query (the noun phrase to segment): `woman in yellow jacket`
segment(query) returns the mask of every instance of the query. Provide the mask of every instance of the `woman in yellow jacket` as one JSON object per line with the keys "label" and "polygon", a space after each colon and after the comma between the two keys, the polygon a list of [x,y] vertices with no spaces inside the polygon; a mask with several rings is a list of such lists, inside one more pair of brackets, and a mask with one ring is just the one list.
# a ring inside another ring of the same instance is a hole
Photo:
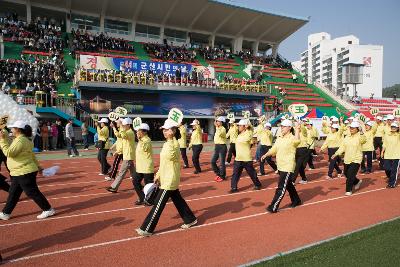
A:
{"label": "woman in yellow jacket", "polygon": [[154,231],[167,202],[171,198],[173,203],[175,206],[184,222],[181,228],[186,229],[198,223],[196,218],[184,199],[182,197],[179,190],[180,176],[180,154],[179,145],[175,137],[177,126],[174,121],[167,119],[162,127],[164,136],[166,140],[160,153],[160,164],[158,172],[156,173],[155,182],[159,184],[159,190],[153,207],[145,219],[141,227],[136,230],[139,235],[144,236],[148,236],[152,235]]}
{"label": "woman in yellow jacket", "polygon": [[388,178],[388,183],[387,188],[395,188],[397,182],[400,163],[400,140],[399,125],[395,122],[391,124],[391,131],[385,135],[383,145],[382,155],[381,156],[384,160],[384,165],[386,174]]}
{"label": "woman in yellow jacket", "polygon": [[[10,186],[6,181],[7,178],[0,173],[0,189],[7,192],[9,191]],[[8,168],[7,167],[7,158],[4,154],[0,146],[0,171],[1,169],[1,165],[4,161],[4,164],[9,172]],[[4,136],[8,137],[8,131],[5,129],[1,129],[0,127],[0,132],[2,132]]]}
{"label": "woman in yellow jacket", "polygon": [[306,128],[304,125],[305,122],[299,122],[300,126],[300,130],[299,134],[300,138],[300,143],[296,148],[296,157],[295,155],[296,162],[296,166],[293,175],[293,182],[295,182],[297,178],[298,174],[300,174],[301,178],[300,182],[298,183],[305,184],[308,182],[306,177],[305,170],[309,155],[309,151],[308,148],[310,144],[308,144],[308,136]]}
{"label": "woman in yellow jacket", "polygon": [[202,130],[200,126],[200,122],[199,121],[195,119],[191,124],[193,128],[192,134],[191,135],[191,139],[189,145],[189,149],[192,149],[192,161],[195,168],[194,174],[196,174],[201,173],[200,160],[199,160],[201,152],[203,148],[202,141]]}
{"label": "woman in yellow jacket", "polygon": [[267,162],[275,172],[277,169],[277,167],[275,163],[272,159],[272,157],[268,157],[264,160],[261,160],[261,156],[268,152],[271,149],[272,145],[273,136],[271,131],[272,125],[268,122],[267,122],[262,126],[265,126],[263,130],[259,132],[258,137],[260,141],[261,148],[260,149],[260,175],[263,176],[265,175],[265,167],[264,169],[265,162]]}
{"label": "woman in yellow jacket", "polygon": [[238,128],[236,124],[235,123],[235,119],[230,119],[229,124],[230,125],[226,138],[229,138],[230,145],[229,146],[228,154],[227,156],[226,165],[229,165],[231,161],[232,158],[232,154],[235,158],[236,156],[235,142],[238,135]]}
{"label": "woman in yellow jacket", "polygon": [[[374,129],[372,121],[368,121],[365,125],[365,129],[364,134],[366,138],[366,143],[362,145],[363,157],[361,164],[361,173],[370,174],[372,171],[372,162],[374,151],[374,138],[376,131],[375,127]],[[367,166],[365,166],[365,158],[366,160]]]}
{"label": "woman in yellow jacket", "polygon": [[96,122],[95,126],[97,127],[98,141],[98,154],[97,158],[100,163],[101,167],[101,171],[98,175],[107,175],[111,167],[108,163],[107,160],[107,155],[110,148],[109,132],[108,123],[109,122],[107,118],[103,118],[98,122]]}
{"label": "woman in yellow jacket", "polygon": [[115,138],[116,136],[116,141],[110,148],[110,150],[115,150],[113,154],[114,158],[114,161],[111,170],[105,178],[105,180],[109,181],[114,180],[118,172],[118,169],[123,157],[122,150],[122,142],[119,131],[121,129],[122,125],[122,119],[120,119],[115,122],[111,122],[111,126],[113,130]]}
{"label": "woman in yellow jacket", "polygon": [[8,138],[2,130],[0,133],[0,147],[7,159],[7,165],[10,171],[11,179],[11,185],[9,191],[9,195],[5,206],[0,214],[0,219],[4,220],[8,220],[12,212],[17,204],[22,193],[23,192],[37,204],[43,211],[37,218],[42,219],[55,215],[55,211],[44,196],[40,191],[37,185],[36,178],[38,172],[41,168],[33,152],[33,144],[29,138],[32,136],[32,128],[23,121],[17,121],[9,126],[15,138],[10,145],[8,141]]}
{"label": "woman in yellow jacket", "polygon": [[178,129],[179,129],[180,138],[178,140],[179,146],[180,144],[180,151],[182,159],[184,162],[184,168],[189,168],[188,160],[186,151],[187,145],[187,129],[185,125],[180,124]]}
{"label": "woman in yellow jacket", "polygon": [[297,125],[295,129],[295,135],[291,134],[293,124],[290,120],[286,120],[281,123],[281,137],[278,138],[273,146],[267,153],[263,155],[261,159],[264,160],[268,157],[276,155],[277,167],[279,174],[279,180],[277,189],[270,205],[266,209],[268,212],[275,213],[277,212],[281,201],[287,190],[289,193],[293,208],[302,204],[294,185],[293,174],[296,164],[295,155],[296,157],[296,149],[300,142],[300,124]]}
{"label": "woman in yellow jacket", "polygon": [[[226,130],[224,126],[223,127],[223,123],[225,123],[225,117],[220,116],[215,120],[214,124],[216,128],[215,129],[214,142],[215,146],[213,155],[211,161],[211,165],[214,172],[216,176],[214,180],[217,182],[221,182],[226,179],[226,171],[225,160],[227,151],[226,140]],[[217,166],[217,161],[219,160],[220,162],[220,166]]]}
{"label": "woman in yellow jacket", "polygon": [[332,157],[339,148],[343,140],[343,135],[342,137],[343,131],[344,129],[337,124],[337,121],[336,123],[331,125],[330,129],[325,125],[323,125],[322,130],[323,133],[327,135],[325,142],[323,144],[320,149],[320,153],[324,152],[327,147],[328,151],[328,155],[329,163],[328,174],[327,179],[332,179],[333,177],[333,172],[334,168],[337,172],[338,176],[339,179],[342,175],[342,171],[339,166],[340,162],[340,158],[336,157],[338,158],[333,159]]}
{"label": "woman in yellow jacket", "polygon": [[345,137],[342,143],[339,148],[332,157],[334,159],[344,153],[344,173],[347,179],[346,182],[346,191],[345,195],[349,196],[352,195],[353,185],[355,190],[359,190],[362,180],[360,180],[356,177],[358,170],[359,170],[363,155],[362,150],[362,145],[366,143],[366,138],[362,130],[358,121],[353,121],[350,125],[349,129],[350,135]]}

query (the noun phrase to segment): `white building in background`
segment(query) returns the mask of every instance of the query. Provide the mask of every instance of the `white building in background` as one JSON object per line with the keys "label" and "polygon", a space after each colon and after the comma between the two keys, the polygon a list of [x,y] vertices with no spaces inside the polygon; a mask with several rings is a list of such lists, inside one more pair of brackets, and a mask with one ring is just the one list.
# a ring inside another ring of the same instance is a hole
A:
{"label": "white building in background", "polygon": [[360,96],[370,96],[372,92],[375,97],[382,97],[382,91],[383,55],[383,46],[375,45],[360,45],[357,36],[351,35],[331,39],[331,35],[325,32],[308,35],[308,49],[301,53],[300,63],[297,61],[293,63],[294,67],[300,66],[300,71],[307,78],[309,83],[314,82],[318,82],[334,90],[344,91],[348,88],[348,95],[353,96],[353,85],[342,84],[342,65],[350,63],[360,64],[364,64],[363,71],[362,84],[358,84],[356,87],[357,94]]}

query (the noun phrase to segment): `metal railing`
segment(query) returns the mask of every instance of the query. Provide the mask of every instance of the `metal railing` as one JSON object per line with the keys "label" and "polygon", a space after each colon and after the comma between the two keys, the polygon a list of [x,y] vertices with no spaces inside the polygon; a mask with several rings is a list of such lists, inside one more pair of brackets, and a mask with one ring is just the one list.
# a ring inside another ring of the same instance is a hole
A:
{"label": "metal railing", "polygon": [[[334,93],[334,92],[324,85],[318,82],[314,82],[314,85],[321,89],[322,91],[337,101],[337,102],[348,110],[354,110],[357,108],[344,99],[343,99],[338,95]],[[337,90],[336,91],[337,93]]]}
{"label": "metal railing", "polygon": [[77,101],[79,100],[72,98],[57,98],[56,101],[56,105],[57,109],[82,122],[86,122],[88,127],[96,128],[95,126],[95,122],[92,118],[90,113],[77,106]]}

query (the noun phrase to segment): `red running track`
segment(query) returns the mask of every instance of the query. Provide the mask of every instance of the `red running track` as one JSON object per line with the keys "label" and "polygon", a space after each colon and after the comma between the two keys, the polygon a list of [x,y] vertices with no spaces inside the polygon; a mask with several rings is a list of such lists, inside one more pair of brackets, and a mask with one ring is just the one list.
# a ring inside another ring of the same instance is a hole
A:
{"label": "red running track", "polygon": [[[230,266],[242,264],[346,233],[389,219],[400,216],[399,189],[385,189],[384,172],[377,171],[370,175],[360,176],[364,181],[359,191],[349,197],[344,197],[345,179],[326,180],[326,158],[316,163],[317,170],[308,171],[309,184],[296,186],[305,205],[293,209],[289,208],[289,197],[285,196],[281,204],[281,211],[276,214],[265,213],[265,206],[272,200],[278,176],[270,171],[267,176],[260,177],[264,190],[254,191],[251,181],[245,172],[239,183],[239,193],[229,195],[230,182],[216,183],[209,163],[211,154],[205,151],[202,155],[203,169],[202,175],[194,175],[192,168],[182,170],[181,192],[198,218],[199,225],[188,230],[180,230],[181,220],[173,205],[168,204],[156,229],[156,234],[149,238],[138,237],[134,229],[140,226],[148,211],[149,207],[139,207],[132,205],[136,198],[130,179],[123,181],[119,193],[113,194],[103,189],[110,184],[98,175],[98,164],[96,159],[76,159],[42,161],[43,167],[61,164],[61,171],[56,176],[47,178],[39,177],[38,181],[40,188],[58,212],[56,216],[40,221],[35,219],[40,210],[32,201],[23,197],[9,220],[0,222],[0,250],[7,263],[14,266],[68,266],[72,265],[89,266],[118,264],[122,266],[140,266],[159,265],[182,266]],[[0,201],[3,205],[7,195],[0,192]],[[229,178],[233,168],[229,166],[227,172]]]}

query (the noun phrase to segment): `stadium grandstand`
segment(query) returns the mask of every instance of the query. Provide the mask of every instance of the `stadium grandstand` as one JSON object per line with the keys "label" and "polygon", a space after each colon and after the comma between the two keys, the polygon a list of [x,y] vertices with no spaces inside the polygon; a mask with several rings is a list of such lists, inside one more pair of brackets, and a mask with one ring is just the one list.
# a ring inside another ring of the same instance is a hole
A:
{"label": "stadium grandstand", "polygon": [[365,100],[355,103],[345,101],[320,84],[309,84],[278,51],[279,45],[287,38],[308,22],[307,18],[272,13],[267,10],[253,10],[232,2],[204,0],[87,0],[83,1],[73,0],[16,0],[10,1],[0,0],[0,25],[2,53],[0,64],[0,74],[1,90],[14,96],[17,102],[25,105],[39,117],[48,118],[60,117],[66,119],[72,117],[78,127],[84,120],[91,120],[91,115],[105,116],[117,106],[124,106],[132,118],[138,116],[160,121],[166,116],[171,107],[179,107],[184,113],[186,118],[198,118],[212,132],[214,115],[234,112],[238,119],[244,110],[249,110],[253,118],[259,116],[260,111],[272,118],[286,111],[291,103],[303,103],[327,116],[358,109],[368,114],[371,107],[377,107],[384,113],[389,113],[398,106],[397,102],[385,100]]}

